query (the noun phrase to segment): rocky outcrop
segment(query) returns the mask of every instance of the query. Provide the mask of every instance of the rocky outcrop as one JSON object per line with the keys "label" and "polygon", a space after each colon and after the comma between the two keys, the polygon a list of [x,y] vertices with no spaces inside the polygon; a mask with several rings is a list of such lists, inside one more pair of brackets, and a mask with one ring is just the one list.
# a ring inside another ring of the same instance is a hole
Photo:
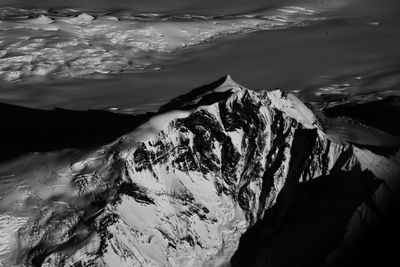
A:
{"label": "rocky outcrop", "polygon": [[[28,196],[18,200],[23,203],[30,220],[16,230],[16,244],[0,258],[6,264],[43,266],[215,266],[226,264],[235,252],[231,264],[236,266],[309,266],[320,263],[340,241],[354,212],[379,185],[376,175],[366,170],[363,162],[350,144],[338,143],[325,134],[319,122],[310,110],[294,96],[280,91],[251,91],[235,83],[228,77],[180,97],[160,108],[160,112],[134,131],[99,149],[82,155],[71,161],[51,166],[51,172],[40,172],[40,178],[50,188],[43,193],[42,185],[30,184]],[[284,248],[294,257],[285,258],[280,250]],[[54,190],[55,183],[64,185],[64,190]],[[37,179],[36,173],[30,172],[31,181]],[[19,175],[26,178],[26,172]]]}

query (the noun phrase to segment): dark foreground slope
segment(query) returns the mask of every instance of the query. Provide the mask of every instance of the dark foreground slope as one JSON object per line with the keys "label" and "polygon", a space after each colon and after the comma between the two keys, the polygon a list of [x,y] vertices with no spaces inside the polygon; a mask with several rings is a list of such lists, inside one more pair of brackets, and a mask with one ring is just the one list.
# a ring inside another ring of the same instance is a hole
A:
{"label": "dark foreground slope", "polygon": [[41,110],[0,103],[1,124],[0,145],[2,151],[0,154],[0,162],[31,152],[43,152],[63,149],[66,148],[90,148],[106,144],[131,131],[148,119],[152,114],[137,115],[135,116],[97,110],[87,111],[77,111],[61,109],[49,110]]}
{"label": "dark foreground slope", "polygon": [[[68,150],[29,154],[0,164],[0,263],[6,266],[18,264],[26,266],[220,266],[230,262],[234,266],[340,266],[361,261],[364,241],[374,237],[368,229],[386,224],[385,219],[395,210],[389,207],[396,195],[399,166],[397,154],[385,155],[366,149],[366,145],[380,146],[373,138],[392,139],[384,145],[397,146],[395,136],[341,117],[318,120],[311,110],[293,95],[275,91],[251,91],[237,84],[228,76],[175,99],[163,106],[157,114],[135,117],[96,112],[97,118],[111,116],[110,125],[117,128],[113,134],[107,135],[108,127],[102,126],[90,134],[108,137],[129,131],[109,144],[101,145],[91,144],[91,149],[79,150]],[[71,136],[59,135],[62,145],[55,148],[43,138],[36,145],[44,150],[71,147],[86,147],[72,141],[81,134],[70,131]],[[50,115],[55,125],[57,116],[41,111],[32,112],[37,121]],[[356,132],[362,132],[362,138],[357,139]],[[346,124],[351,131],[341,131]],[[59,129],[53,133],[64,132],[61,124]],[[36,151],[34,146],[25,151]],[[131,124],[124,127],[125,120]]]}

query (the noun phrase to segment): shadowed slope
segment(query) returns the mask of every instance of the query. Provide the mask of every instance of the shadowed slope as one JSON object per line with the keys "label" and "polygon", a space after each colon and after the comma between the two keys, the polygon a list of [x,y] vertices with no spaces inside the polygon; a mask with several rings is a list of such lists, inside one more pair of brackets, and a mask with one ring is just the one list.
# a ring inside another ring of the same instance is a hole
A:
{"label": "shadowed slope", "polygon": [[400,120],[395,119],[400,113],[400,97],[396,96],[391,96],[381,100],[365,103],[360,104],[356,102],[336,106],[328,108],[324,111],[327,116],[330,117],[346,116],[359,121],[366,124],[385,131],[389,133],[394,134],[400,136]]}
{"label": "shadowed slope", "polygon": [[85,111],[77,111],[60,109],[50,110],[43,110],[27,108],[8,104],[0,104],[0,115],[2,113],[0,146],[1,150],[0,157],[0,162],[5,161],[20,155],[32,152],[42,152],[62,149],[67,148],[80,148],[91,147],[105,144],[114,140],[118,137],[131,131],[148,119],[153,114],[133,115],[118,114],[106,111],[95,110]]}

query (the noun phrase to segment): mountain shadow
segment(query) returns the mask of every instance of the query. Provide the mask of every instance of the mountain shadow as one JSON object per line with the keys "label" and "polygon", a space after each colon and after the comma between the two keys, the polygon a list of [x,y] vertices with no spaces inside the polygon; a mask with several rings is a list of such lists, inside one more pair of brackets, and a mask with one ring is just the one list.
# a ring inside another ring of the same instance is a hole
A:
{"label": "mountain shadow", "polygon": [[131,131],[144,122],[152,115],[151,113],[138,115],[119,114],[111,112],[99,110],[78,111],[62,109],[46,110],[34,109],[13,105],[0,103],[0,114],[3,114],[1,121],[0,156],[0,163],[21,155],[32,152],[41,152],[57,150],[68,148],[88,148],[106,144],[113,141],[118,137]]}

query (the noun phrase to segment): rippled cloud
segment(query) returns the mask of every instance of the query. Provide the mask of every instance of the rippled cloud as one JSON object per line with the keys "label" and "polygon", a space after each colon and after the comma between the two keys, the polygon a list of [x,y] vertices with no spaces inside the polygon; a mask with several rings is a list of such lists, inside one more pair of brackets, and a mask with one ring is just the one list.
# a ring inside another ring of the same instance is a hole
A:
{"label": "rippled cloud", "polygon": [[102,11],[84,13],[78,10],[65,9],[54,12],[37,9],[31,10],[11,8],[0,8],[0,79],[13,82],[47,78],[88,78],[98,75],[118,73],[122,71],[149,70],[157,70],[157,55],[173,52],[184,48],[209,41],[215,38],[228,35],[306,25],[322,19],[318,11],[294,6],[290,6],[264,12],[260,14],[219,16],[204,16],[184,14],[178,15],[146,14],[115,16]]}

